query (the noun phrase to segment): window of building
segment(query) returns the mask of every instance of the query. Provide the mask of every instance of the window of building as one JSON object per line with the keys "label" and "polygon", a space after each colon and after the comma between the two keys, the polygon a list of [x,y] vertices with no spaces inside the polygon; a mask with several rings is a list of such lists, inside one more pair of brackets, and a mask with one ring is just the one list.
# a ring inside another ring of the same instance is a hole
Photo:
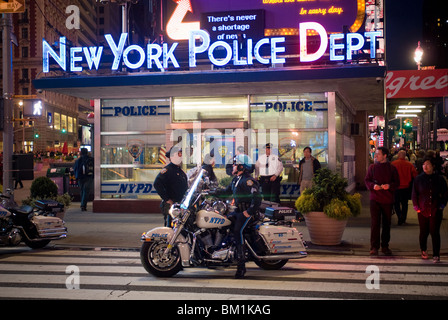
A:
{"label": "window of building", "polygon": [[56,130],[60,130],[61,128],[61,117],[60,113],[56,113],[55,111],[54,116],[54,129]]}
{"label": "window of building", "polygon": [[66,133],[67,131],[67,116],[65,115],[61,115],[61,130],[65,131]]}
{"label": "window of building", "polygon": [[[118,197],[123,198],[159,198],[153,187],[153,183],[160,170],[167,162],[165,157],[166,149],[166,125],[170,123],[170,98],[162,99],[129,99],[103,100],[101,108],[101,198],[108,198]],[[142,187],[137,191],[136,184]]]}
{"label": "window of building", "polygon": [[328,126],[328,102],[325,93],[307,93],[309,94],[291,95],[279,95],[251,96],[250,104],[251,126],[254,129],[269,129],[273,128],[280,129],[309,129],[313,128],[326,129]]}
{"label": "window of building", "polygon": [[23,69],[22,70],[22,79],[29,79],[29,69],[25,68]]}
{"label": "window of building", "polygon": [[22,47],[22,58],[27,58],[28,56],[28,54],[29,50],[28,52],[28,47]]}
{"label": "window of building", "polygon": [[74,131],[73,122],[73,118],[71,117],[67,117],[67,128],[69,133],[73,133]]}
{"label": "window of building", "polygon": [[173,122],[194,121],[210,121],[214,120],[219,121],[248,121],[248,107],[247,96],[236,96],[234,97],[189,97],[173,98]]}
{"label": "window of building", "polygon": [[22,28],[21,33],[22,39],[28,39],[28,28]]}

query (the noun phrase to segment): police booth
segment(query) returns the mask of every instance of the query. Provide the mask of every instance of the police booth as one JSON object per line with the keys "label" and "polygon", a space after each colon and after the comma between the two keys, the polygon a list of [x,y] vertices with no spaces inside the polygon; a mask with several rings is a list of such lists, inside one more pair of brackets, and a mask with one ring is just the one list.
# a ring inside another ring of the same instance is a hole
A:
{"label": "police booth", "polygon": [[[232,1],[232,7],[226,2],[195,1],[201,2],[196,11],[200,27],[177,34],[171,29],[164,43],[153,42],[146,45],[126,44],[128,34],[123,33],[118,39],[105,34],[105,42],[112,52],[111,73],[91,76],[47,77],[35,80],[34,87],[94,100],[94,139],[95,177],[94,212],[159,212],[160,199],[153,186],[154,178],[168,161],[165,153],[175,144],[183,148],[183,169],[187,171],[202,162],[206,154],[213,150],[216,160],[215,173],[220,181],[226,182],[225,164],[232,160],[238,146],[242,146],[255,163],[268,142],[284,164],[280,196],[283,201],[294,201],[300,193],[297,183],[297,167],[306,146],[311,146],[314,155],[322,164],[340,172],[346,177],[352,190],[365,175],[368,164],[368,145],[366,137],[351,131],[352,123],[367,128],[368,114],[382,114],[384,107],[384,81],[385,68],[382,64],[382,32],[362,26],[366,12],[365,4],[341,11],[337,22],[332,15],[317,18],[308,14],[304,20],[283,4],[269,6],[251,3],[252,11],[248,9],[246,2]],[[43,39],[44,72],[49,72],[49,65],[76,73],[86,68],[92,72],[101,67],[102,48],[70,47],[70,55],[62,57],[61,53],[66,51],[65,39],[61,36],[57,50]],[[291,13],[291,26],[283,26],[289,19],[273,19]],[[352,27],[344,34],[341,22]],[[302,6],[311,6],[307,1]]]}

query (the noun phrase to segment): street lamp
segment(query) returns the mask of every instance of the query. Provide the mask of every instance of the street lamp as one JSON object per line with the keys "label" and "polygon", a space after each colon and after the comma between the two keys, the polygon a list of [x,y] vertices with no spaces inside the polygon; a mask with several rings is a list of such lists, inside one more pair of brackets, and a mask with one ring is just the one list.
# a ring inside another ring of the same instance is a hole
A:
{"label": "street lamp", "polygon": [[420,40],[414,54],[414,59],[417,64],[418,68],[418,70],[420,70],[422,55],[423,57],[423,50],[420,45]]}

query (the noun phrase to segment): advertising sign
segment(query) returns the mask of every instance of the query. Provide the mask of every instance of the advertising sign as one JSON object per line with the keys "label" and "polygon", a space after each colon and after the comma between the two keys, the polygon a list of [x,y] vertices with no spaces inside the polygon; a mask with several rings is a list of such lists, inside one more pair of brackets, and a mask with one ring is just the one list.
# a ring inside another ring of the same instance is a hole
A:
{"label": "advertising sign", "polygon": [[212,41],[220,40],[229,41],[237,40],[240,38],[244,39],[248,38],[255,39],[259,39],[264,37],[264,10],[247,10],[245,11],[231,11],[206,13],[202,14],[201,21],[201,28],[209,33]]}
{"label": "advertising sign", "polygon": [[448,69],[437,69],[433,70],[412,70],[390,71],[387,73],[386,80],[386,94],[387,98],[408,98],[431,97],[443,97],[448,95]]}

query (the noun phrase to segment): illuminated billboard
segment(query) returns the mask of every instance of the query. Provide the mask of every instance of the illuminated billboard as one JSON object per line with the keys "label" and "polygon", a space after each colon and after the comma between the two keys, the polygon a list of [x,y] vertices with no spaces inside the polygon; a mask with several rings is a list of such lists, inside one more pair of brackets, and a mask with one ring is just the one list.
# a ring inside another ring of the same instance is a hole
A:
{"label": "illuminated billboard", "polygon": [[174,10],[167,25],[167,32],[170,37],[175,40],[186,40],[187,37],[182,38],[181,30],[185,33],[188,28],[209,30],[203,26],[202,17],[205,13],[220,12],[218,13],[258,10],[264,11],[265,25],[264,36],[295,35],[299,34],[298,24],[311,21],[321,24],[326,29],[328,33],[340,33],[347,27],[348,32],[357,32],[363,24],[365,17],[365,9],[366,5],[365,0],[243,0],[173,0]]}
{"label": "illuminated billboard", "polygon": [[203,13],[201,19],[200,25],[202,30],[206,30],[210,35],[210,37],[213,41],[218,40],[229,41],[245,39],[260,39],[264,37],[264,10],[245,10],[243,11],[229,11],[219,12]]}

